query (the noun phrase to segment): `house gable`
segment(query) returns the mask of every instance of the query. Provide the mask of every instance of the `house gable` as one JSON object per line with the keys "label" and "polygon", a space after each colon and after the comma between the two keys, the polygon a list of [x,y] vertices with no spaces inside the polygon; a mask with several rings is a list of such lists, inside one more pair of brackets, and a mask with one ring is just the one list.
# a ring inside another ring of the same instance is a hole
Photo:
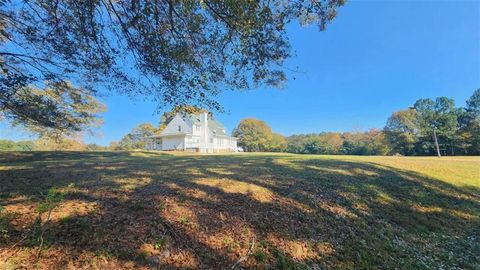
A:
{"label": "house gable", "polygon": [[192,132],[192,123],[187,123],[184,119],[180,114],[177,114],[167,125],[160,135],[162,136],[164,135],[185,134],[191,134]]}

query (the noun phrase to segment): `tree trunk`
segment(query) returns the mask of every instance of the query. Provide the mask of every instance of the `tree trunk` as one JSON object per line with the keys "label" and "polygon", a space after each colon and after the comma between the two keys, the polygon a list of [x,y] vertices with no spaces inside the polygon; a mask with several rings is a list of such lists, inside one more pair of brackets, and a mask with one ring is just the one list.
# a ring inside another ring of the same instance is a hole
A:
{"label": "tree trunk", "polygon": [[434,128],[433,130],[434,134],[434,138],[437,154],[437,155],[440,159],[441,155],[440,151],[437,137],[436,133],[436,129]]}

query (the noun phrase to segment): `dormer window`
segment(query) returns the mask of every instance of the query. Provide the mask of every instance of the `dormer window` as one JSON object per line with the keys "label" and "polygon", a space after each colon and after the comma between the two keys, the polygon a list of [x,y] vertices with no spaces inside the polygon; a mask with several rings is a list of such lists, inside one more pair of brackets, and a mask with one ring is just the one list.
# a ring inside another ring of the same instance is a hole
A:
{"label": "dormer window", "polygon": [[179,124],[178,128],[178,132],[181,132],[181,126]]}

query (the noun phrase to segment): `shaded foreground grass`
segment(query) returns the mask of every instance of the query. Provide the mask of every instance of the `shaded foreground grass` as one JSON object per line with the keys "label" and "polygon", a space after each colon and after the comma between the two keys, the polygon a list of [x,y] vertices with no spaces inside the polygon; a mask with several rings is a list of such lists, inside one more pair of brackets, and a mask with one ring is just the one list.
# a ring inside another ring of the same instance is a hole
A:
{"label": "shaded foreground grass", "polygon": [[[0,154],[0,203],[4,208],[0,217],[0,269],[32,268],[145,269],[155,268],[220,269],[230,268],[240,257],[247,256],[239,265],[243,268],[259,269],[380,268],[420,269],[480,268],[480,157],[432,158],[325,156],[278,154],[194,155],[146,152],[48,152],[26,153],[7,152]],[[36,208],[51,187],[63,194],[64,200],[53,212],[45,234],[45,242],[40,258],[35,257],[39,246],[36,225]]]}

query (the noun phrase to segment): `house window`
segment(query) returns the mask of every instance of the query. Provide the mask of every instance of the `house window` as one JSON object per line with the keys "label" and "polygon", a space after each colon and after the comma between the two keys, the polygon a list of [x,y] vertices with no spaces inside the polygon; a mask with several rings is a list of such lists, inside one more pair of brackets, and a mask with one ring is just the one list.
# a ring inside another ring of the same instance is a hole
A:
{"label": "house window", "polygon": [[195,129],[196,131],[200,131],[200,126],[199,125],[195,125]]}
{"label": "house window", "polygon": [[210,138],[210,143],[213,143],[213,138]]}
{"label": "house window", "polygon": [[178,128],[178,132],[181,132],[181,126],[179,124]]}

